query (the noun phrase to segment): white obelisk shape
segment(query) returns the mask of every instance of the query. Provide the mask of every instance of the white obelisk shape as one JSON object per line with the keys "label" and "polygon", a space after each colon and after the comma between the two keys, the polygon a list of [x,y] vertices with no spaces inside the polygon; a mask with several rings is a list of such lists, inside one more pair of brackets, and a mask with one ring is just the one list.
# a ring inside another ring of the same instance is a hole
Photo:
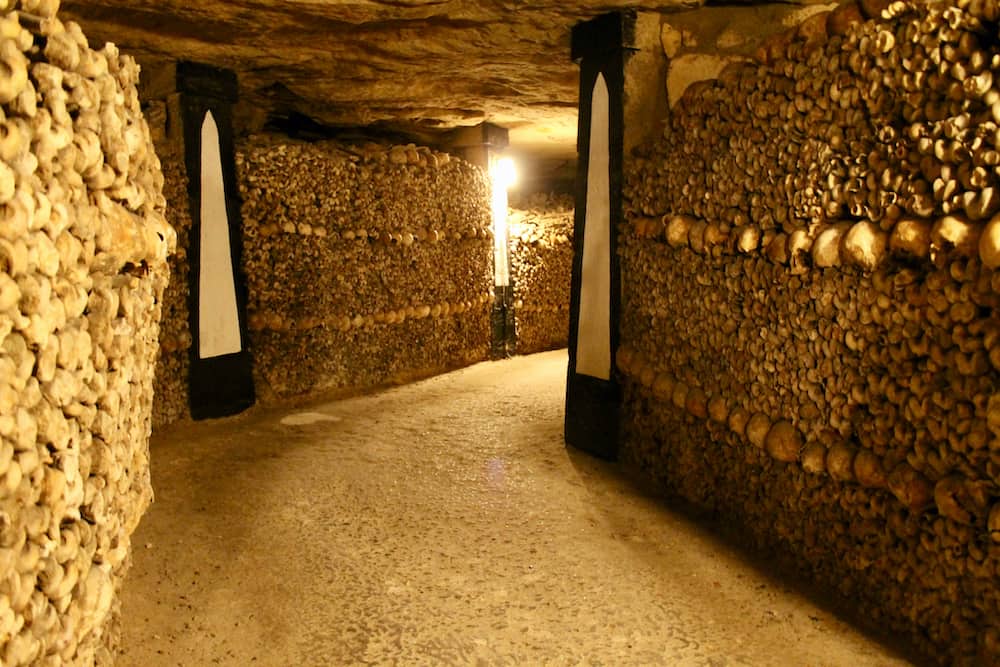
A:
{"label": "white obelisk shape", "polygon": [[609,381],[611,370],[610,329],[611,265],[610,247],[611,237],[609,102],[608,89],[603,75],[598,74],[592,96],[585,227],[583,249],[580,304],[576,356],[576,373]]}
{"label": "white obelisk shape", "polygon": [[204,359],[241,352],[242,347],[230,243],[229,225],[226,204],[218,129],[212,113],[208,112],[203,123],[201,141],[201,178],[199,302],[199,357]]}

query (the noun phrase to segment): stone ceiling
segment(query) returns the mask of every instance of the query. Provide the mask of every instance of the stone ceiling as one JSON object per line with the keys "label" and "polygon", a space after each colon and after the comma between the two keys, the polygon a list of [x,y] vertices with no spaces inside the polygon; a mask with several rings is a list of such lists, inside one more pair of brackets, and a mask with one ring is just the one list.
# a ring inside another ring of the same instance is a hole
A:
{"label": "stone ceiling", "polygon": [[298,112],[327,125],[355,127],[382,124],[413,133],[489,121],[511,129],[512,144],[548,155],[571,157],[575,152],[577,71],[569,56],[569,31],[577,21],[625,6],[660,12],[676,12],[700,6],[705,0],[667,0],[639,2],[620,0],[545,0],[531,4],[506,0],[471,2],[442,0],[63,0],[62,17],[79,21],[92,41],[113,41],[140,59],[183,58],[234,69],[239,76],[248,126],[263,123],[266,116]]}

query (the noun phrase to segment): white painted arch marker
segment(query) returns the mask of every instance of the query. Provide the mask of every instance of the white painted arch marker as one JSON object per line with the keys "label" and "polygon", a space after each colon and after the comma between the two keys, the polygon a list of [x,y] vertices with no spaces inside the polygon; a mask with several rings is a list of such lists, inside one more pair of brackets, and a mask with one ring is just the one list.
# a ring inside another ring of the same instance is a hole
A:
{"label": "white painted arch marker", "polygon": [[575,372],[604,380],[610,380],[611,370],[610,330],[611,324],[611,258],[610,253],[611,233],[609,92],[603,75],[599,73],[592,94],[586,206],[581,279],[581,286]]}
{"label": "white painted arch marker", "polygon": [[199,343],[199,357],[203,359],[238,353],[242,350],[242,345],[230,243],[229,223],[226,204],[218,127],[210,110],[204,118],[201,136],[200,247],[198,335]]}

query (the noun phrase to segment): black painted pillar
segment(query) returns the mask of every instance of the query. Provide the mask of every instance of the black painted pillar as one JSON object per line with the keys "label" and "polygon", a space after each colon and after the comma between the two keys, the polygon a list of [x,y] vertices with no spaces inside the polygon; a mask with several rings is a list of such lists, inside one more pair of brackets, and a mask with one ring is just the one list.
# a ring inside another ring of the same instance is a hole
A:
{"label": "black painted pillar", "polygon": [[613,361],[618,342],[618,326],[620,314],[620,275],[615,232],[622,221],[622,177],[624,134],[624,68],[635,25],[635,13],[624,12],[604,15],[577,25],[572,31],[572,57],[580,66],[578,158],[574,228],[574,254],[570,308],[569,355],[565,418],[565,437],[567,444],[603,458],[614,459],[617,455],[621,392],[613,372]]}
{"label": "black painted pillar", "polygon": [[191,413],[194,420],[237,414],[254,404],[255,397],[246,313],[247,294],[245,278],[241,271],[242,225],[234,158],[235,150],[232,123],[232,108],[239,94],[234,72],[192,63],[180,63],[175,71],[183,122],[184,148],[192,226],[189,255],[190,263],[190,328],[193,340],[189,380]]}

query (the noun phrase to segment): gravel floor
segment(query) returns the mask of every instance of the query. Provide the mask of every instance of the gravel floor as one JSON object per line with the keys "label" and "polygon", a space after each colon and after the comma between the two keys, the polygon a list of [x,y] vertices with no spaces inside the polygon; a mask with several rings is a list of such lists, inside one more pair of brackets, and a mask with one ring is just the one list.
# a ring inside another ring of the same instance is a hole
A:
{"label": "gravel floor", "polygon": [[125,652],[118,665],[325,665],[386,664],[883,666],[910,664],[758,569],[657,499],[644,494],[616,468],[563,447],[562,410],[566,356],[562,351],[485,364],[374,395],[173,428],[152,441],[155,503],[134,537],[134,564],[123,598]]}

